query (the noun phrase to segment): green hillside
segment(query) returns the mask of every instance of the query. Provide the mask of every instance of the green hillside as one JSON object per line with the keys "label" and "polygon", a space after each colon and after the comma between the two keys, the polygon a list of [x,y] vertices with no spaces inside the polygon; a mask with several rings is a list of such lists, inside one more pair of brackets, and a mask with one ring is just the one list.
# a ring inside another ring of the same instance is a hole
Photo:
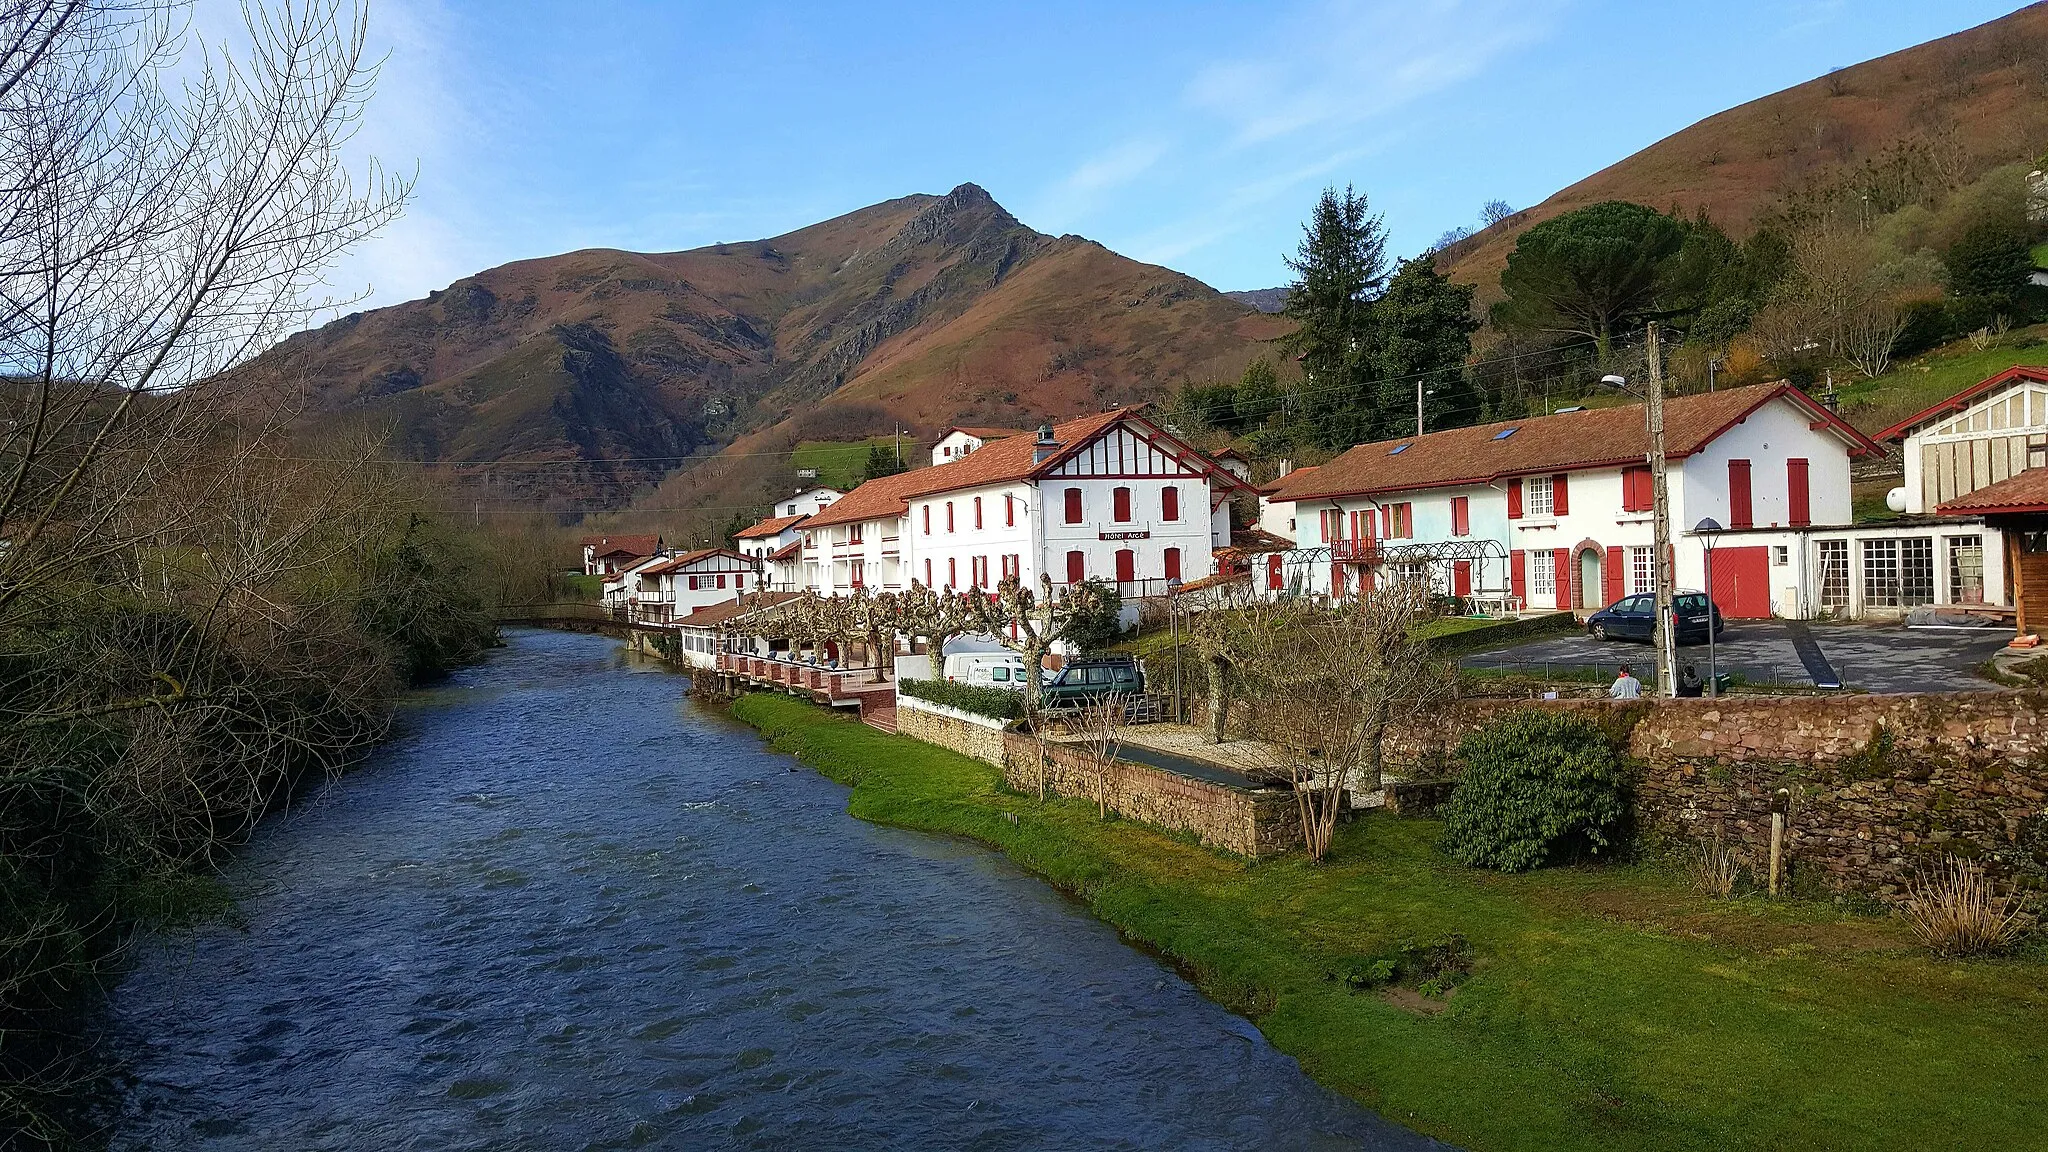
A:
{"label": "green hillside", "polygon": [[1980,349],[1965,339],[1905,361],[1880,377],[1838,384],[1842,415],[1866,433],[1875,433],[2011,366],[2048,366],[2048,323],[2010,331]]}
{"label": "green hillside", "polygon": [[[862,479],[870,451],[874,447],[894,447],[898,442],[897,437],[885,435],[852,442],[803,441],[794,449],[791,466],[797,470],[816,469],[818,483],[843,490],[853,487]],[[911,436],[904,436],[901,441],[904,462],[913,467],[918,466],[929,446],[921,447]]]}

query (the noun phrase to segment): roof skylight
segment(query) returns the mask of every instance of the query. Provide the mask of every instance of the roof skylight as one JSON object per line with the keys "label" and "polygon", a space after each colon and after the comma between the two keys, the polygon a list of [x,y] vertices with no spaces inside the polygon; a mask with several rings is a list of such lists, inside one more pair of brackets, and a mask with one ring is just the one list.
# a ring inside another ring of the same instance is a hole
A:
{"label": "roof skylight", "polygon": [[1497,433],[1492,439],[1496,441],[1507,439],[1519,430],[1519,426],[1510,426]]}
{"label": "roof skylight", "polygon": [[1389,450],[1389,455],[1397,455],[1411,447],[1411,442],[1405,442]]}

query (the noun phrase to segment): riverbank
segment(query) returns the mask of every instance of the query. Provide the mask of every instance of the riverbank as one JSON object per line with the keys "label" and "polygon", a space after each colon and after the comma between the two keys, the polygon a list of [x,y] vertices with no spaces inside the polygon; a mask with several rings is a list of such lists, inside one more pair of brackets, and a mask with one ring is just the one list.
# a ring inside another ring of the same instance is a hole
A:
{"label": "riverbank", "polygon": [[[1399,1122],[1470,1149],[2036,1147],[2048,1090],[2040,1053],[2048,1050],[2048,956],[1992,962],[1940,962],[1915,950],[1897,922],[1810,903],[1707,900],[1648,866],[1570,867],[1511,877],[1461,869],[1435,851],[1436,822],[1374,815],[1344,828],[1326,867],[1291,858],[1251,865],[1131,823],[1100,823],[1090,803],[1038,800],[1000,790],[994,769],[942,749],[877,731],[786,697],[754,693],[733,708],[781,749],[851,788],[849,814],[879,823],[969,838],[994,848],[1083,901],[1101,918],[1184,967],[1207,995],[1246,1015],[1314,1077]],[[1474,972],[1444,1006],[1347,988],[1341,978],[1358,960],[1455,933],[1471,942]]]}

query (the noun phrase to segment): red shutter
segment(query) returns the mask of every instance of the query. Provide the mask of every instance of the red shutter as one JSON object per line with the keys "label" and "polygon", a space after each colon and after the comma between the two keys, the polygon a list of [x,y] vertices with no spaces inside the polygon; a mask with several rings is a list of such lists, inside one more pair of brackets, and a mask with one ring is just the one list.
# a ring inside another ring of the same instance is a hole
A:
{"label": "red shutter", "polygon": [[1367,566],[1361,566],[1358,584],[1360,595],[1368,594],[1375,588],[1375,569]]}
{"label": "red shutter", "polygon": [[957,573],[957,558],[948,558],[948,579],[947,584],[949,588],[955,588],[959,585]]}
{"label": "red shutter", "polygon": [[1510,552],[1511,584],[1511,594],[1526,603],[1527,591],[1527,556],[1523,550],[1515,550]]}
{"label": "red shutter", "polygon": [[1624,469],[1624,512],[1645,512],[1653,510],[1654,498],[1652,476],[1649,468],[1639,466]]}
{"label": "red shutter", "polygon": [[1471,596],[1472,587],[1472,565],[1470,561],[1461,560],[1453,562],[1453,595],[1462,598]]}
{"label": "red shutter", "polygon": [[1164,550],[1164,577],[1169,580],[1181,580],[1181,550],[1176,547],[1171,547]]}
{"label": "red shutter", "polygon": [[1606,549],[1603,594],[1605,603],[1612,604],[1624,595],[1625,559],[1625,550],[1618,546],[1611,546]]}
{"label": "red shutter", "polygon": [[1509,519],[1520,519],[1523,515],[1523,502],[1522,483],[1520,479],[1513,479],[1508,482],[1507,493],[1507,514]]}
{"label": "red shutter", "polygon": [[1128,487],[1118,486],[1113,491],[1113,519],[1119,523],[1126,523],[1131,521],[1131,491]]}
{"label": "red shutter", "polygon": [[1269,555],[1267,564],[1268,586],[1269,590],[1280,591],[1283,587],[1283,558],[1279,553]]}
{"label": "red shutter", "polygon": [[1730,528],[1745,529],[1753,526],[1750,460],[1729,460],[1728,469]]}
{"label": "red shutter", "polygon": [[933,561],[929,558],[924,559],[924,583],[927,588],[931,587],[933,583]]}
{"label": "red shutter", "polygon": [[1115,567],[1116,577],[1119,582],[1131,582],[1135,580],[1135,559],[1134,552],[1129,549],[1119,549],[1115,556]]}
{"label": "red shutter", "polygon": [[1079,488],[1066,488],[1064,498],[1065,522],[1069,524],[1078,524],[1082,522],[1082,494]]}
{"label": "red shutter", "polygon": [[978,530],[983,528],[983,499],[979,496],[973,497],[974,527]]}
{"label": "red shutter", "polygon": [[1577,567],[1571,560],[1569,549],[1554,549],[1553,554],[1553,567],[1557,606],[1561,608],[1576,607],[1578,602]]}
{"label": "red shutter", "polygon": [[1006,494],[1004,498],[1005,506],[1005,520],[1006,526],[1015,526],[1015,504],[1013,495]]}
{"label": "red shutter", "polygon": [[1085,560],[1083,551],[1076,550],[1067,552],[1066,568],[1067,583],[1076,584],[1083,582],[1085,578]]}
{"label": "red shutter", "polygon": [[1465,536],[1470,534],[1469,515],[1469,497],[1460,496],[1453,498],[1451,506],[1453,525],[1453,536]]}
{"label": "red shutter", "polygon": [[1810,467],[1808,459],[1795,458],[1787,460],[1788,476],[1789,514],[1791,527],[1803,527],[1811,525],[1809,476]]}
{"label": "red shutter", "polygon": [[931,532],[931,509],[929,503],[922,506],[923,533],[929,535]]}
{"label": "red shutter", "polygon": [[956,531],[954,501],[945,501],[945,524],[946,532],[950,534]]}
{"label": "red shutter", "polygon": [[1333,597],[1340,598],[1345,595],[1345,566],[1340,563],[1332,563],[1331,568],[1331,590]]}
{"label": "red shutter", "polygon": [[1553,477],[1553,514],[1560,517],[1568,514],[1568,476],[1564,474],[1558,474]]}
{"label": "red shutter", "polygon": [[1179,521],[1180,517],[1178,489],[1174,486],[1169,485],[1162,489],[1162,520],[1169,522]]}

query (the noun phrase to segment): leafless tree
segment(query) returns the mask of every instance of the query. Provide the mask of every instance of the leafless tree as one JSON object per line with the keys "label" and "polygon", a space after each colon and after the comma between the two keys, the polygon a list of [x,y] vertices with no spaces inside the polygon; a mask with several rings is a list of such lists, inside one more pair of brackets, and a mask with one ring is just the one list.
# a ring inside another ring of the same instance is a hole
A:
{"label": "leafless tree", "polygon": [[1429,589],[1420,582],[1387,580],[1361,596],[1326,609],[1301,598],[1246,602],[1236,614],[1241,628],[1234,661],[1248,706],[1248,725],[1270,773],[1293,788],[1310,857],[1321,862],[1330,847],[1341,803],[1349,789],[1376,790],[1382,786],[1384,740],[1392,724],[1415,724],[1453,698],[1456,684],[1450,668],[1415,631],[1431,617]]}
{"label": "leafless tree", "polygon": [[1107,810],[1119,771],[1119,759],[1130,717],[1133,699],[1125,693],[1110,693],[1087,704],[1081,709],[1076,725],[1083,736],[1082,746],[1087,754],[1094,779],[1099,819],[1107,819]]}

